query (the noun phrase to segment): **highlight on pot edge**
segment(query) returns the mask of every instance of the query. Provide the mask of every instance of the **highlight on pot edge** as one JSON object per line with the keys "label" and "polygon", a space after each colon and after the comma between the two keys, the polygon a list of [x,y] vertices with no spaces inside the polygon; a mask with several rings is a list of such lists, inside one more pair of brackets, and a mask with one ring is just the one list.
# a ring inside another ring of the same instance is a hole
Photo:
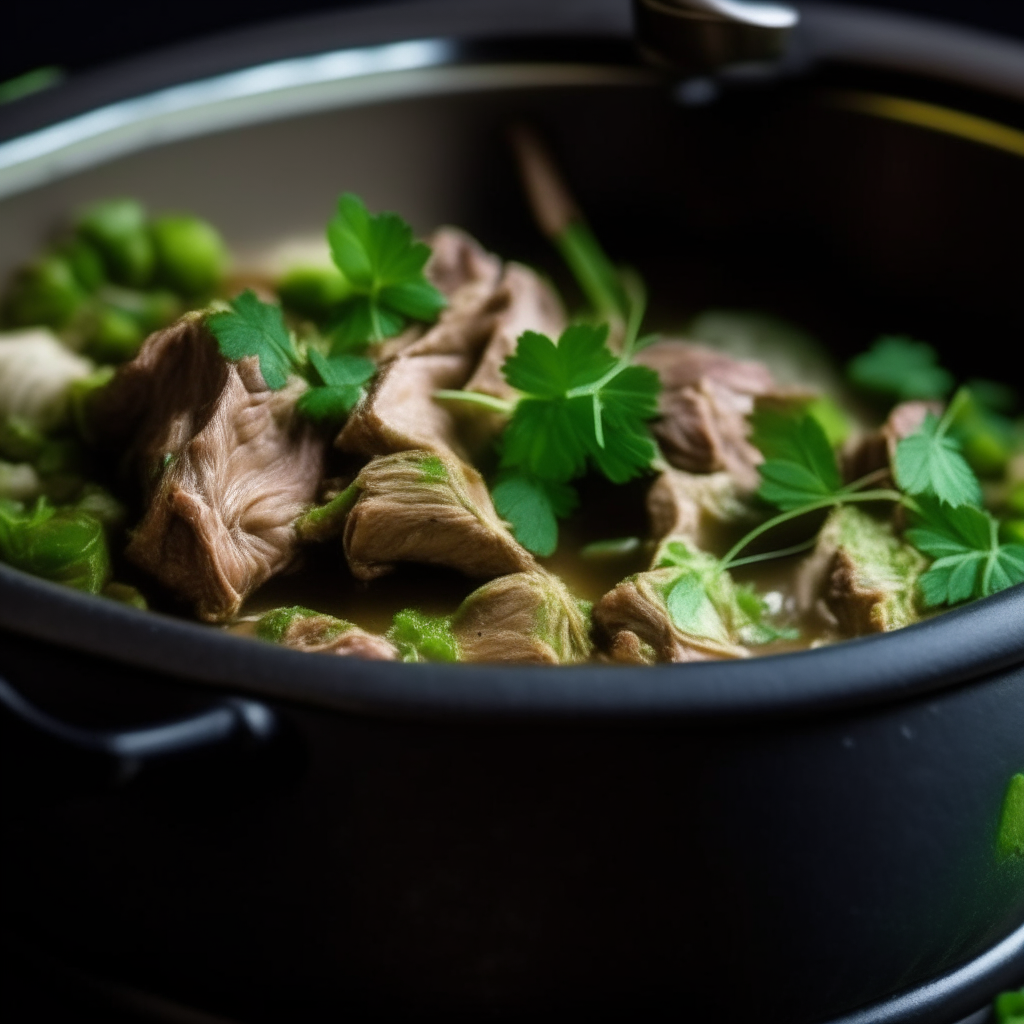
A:
{"label": "highlight on pot edge", "polygon": [[586,305],[571,316],[549,280],[525,265],[503,261],[457,228],[441,227],[424,243],[396,213],[371,214],[358,196],[342,194],[317,254],[303,258],[286,242],[260,266],[234,270],[217,230],[191,215],[148,216],[131,198],[97,202],[11,281],[4,298],[0,359],[0,559],[18,569],[117,601],[178,613],[296,650],[402,661],[645,664],[745,657],[800,649],[903,626],[1024,581],[1024,423],[1011,419],[1017,396],[1003,384],[977,380],[960,387],[926,343],[884,336],[840,372],[807,334],[780,320],[754,313],[707,311],[680,333],[649,333],[642,279],[607,258],[536,135],[519,127],[513,145],[536,222],[563,255]]}

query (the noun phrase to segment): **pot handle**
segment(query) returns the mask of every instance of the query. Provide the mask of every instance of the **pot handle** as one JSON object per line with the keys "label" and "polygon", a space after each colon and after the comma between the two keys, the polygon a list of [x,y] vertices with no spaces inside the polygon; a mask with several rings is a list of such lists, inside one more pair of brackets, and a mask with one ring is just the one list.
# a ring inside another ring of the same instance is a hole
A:
{"label": "pot handle", "polygon": [[117,776],[123,780],[135,774],[144,763],[174,756],[213,749],[237,742],[249,747],[266,745],[281,732],[278,716],[271,708],[261,703],[241,698],[227,698],[208,709],[193,716],[156,725],[121,731],[90,730],[63,722],[38,708],[0,675],[0,708],[36,733],[76,751],[113,760],[118,767]]}

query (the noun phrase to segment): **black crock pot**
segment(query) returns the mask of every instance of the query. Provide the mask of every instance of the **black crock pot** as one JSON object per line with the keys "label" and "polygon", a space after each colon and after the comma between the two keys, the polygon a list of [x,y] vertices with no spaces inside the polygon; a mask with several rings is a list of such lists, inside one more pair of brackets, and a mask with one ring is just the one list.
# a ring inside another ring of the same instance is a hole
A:
{"label": "black crock pot", "polygon": [[[166,1021],[199,1012],[247,1022],[343,1020],[652,1020],[949,1024],[980,1008],[1001,988],[1024,981],[1024,857],[997,855],[998,820],[1010,777],[1024,769],[1024,590],[1020,587],[900,632],[792,656],[644,669],[403,666],[298,654],[64,590],[0,566],[0,921],[6,950],[53,965]],[[966,30],[864,10],[807,4],[786,58],[775,68],[680,84],[647,69],[634,57],[627,0],[427,1],[296,20],[112,68],[9,107],[0,118],[0,273],[25,257],[66,210],[85,199],[124,192],[211,216],[241,251],[294,229],[316,229],[342,187],[407,214],[419,228],[457,221],[500,252],[546,264],[551,258],[533,236],[504,148],[504,127],[516,116],[541,125],[608,247],[640,265],[658,293],[688,307],[751,304],[790,314],[827,339],[839,359],[886,329],[927,337],[962,374],[1007,378],[1018,336],[1024,130],[1024,46]]]}

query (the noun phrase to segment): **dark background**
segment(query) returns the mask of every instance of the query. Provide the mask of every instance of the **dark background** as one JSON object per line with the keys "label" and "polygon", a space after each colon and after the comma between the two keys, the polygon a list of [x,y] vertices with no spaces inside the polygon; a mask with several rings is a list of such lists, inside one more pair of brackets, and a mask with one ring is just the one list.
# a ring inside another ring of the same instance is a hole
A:
{"label": "dark background", "polygon": [[[114,59],[240,25],[252,24],[300,14],[389,0],[175,0],[169,3],[116,0],[76,0],[72,3],[48,3],[43,0],[5,0],[0,20],[0,82],[43,65],[57,65],[73,71],[91,67]],[[1024,4],[1019,0],[867,0],[869,5],[929,13],[1024,36]]]}

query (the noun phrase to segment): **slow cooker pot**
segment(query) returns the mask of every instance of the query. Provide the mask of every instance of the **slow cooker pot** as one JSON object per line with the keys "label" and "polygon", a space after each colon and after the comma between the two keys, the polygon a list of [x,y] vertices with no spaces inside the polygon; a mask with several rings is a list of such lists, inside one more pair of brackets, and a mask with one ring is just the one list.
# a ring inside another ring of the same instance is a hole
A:
{"label": "slow cooker pot", "polygon": [[[816,651],[742,662],[627,669],[388,665],[298,654],[68,591],[0,566],[1,918],[5,946],[160,1019],[305,1020],[655,1020],[952,1024],[1024,976],[1024,856],[997,848],[999,819],[1010,778],[1024,768],[1024,590],[1017,588],[902,631]],[[679,79],[637,59],[626,0],[422,1],[310,18],[209,41],[89,75],[0,112],[0,275],[28,256],[68,210],[89,199],[132,193],[156,208],[188,208],[214,220],[241,254],[293,232],[318,230],[342,188],[407,215],[419,230],[454,221],[505,255],[555,266],[530,227],[505,147],[505,126],[525,117],[544,131],[608,248],[638,264],[658,293],[694,311],[710,305],[758,306],[794,316],[844,357],[885,329],[927,337],[960,372],[1007,379],[1006,350],[1019,337],[1019,239],[1024,228],[1024,45],[958,28],[854,8],[806,4],[783,58],[770,65]]]}

